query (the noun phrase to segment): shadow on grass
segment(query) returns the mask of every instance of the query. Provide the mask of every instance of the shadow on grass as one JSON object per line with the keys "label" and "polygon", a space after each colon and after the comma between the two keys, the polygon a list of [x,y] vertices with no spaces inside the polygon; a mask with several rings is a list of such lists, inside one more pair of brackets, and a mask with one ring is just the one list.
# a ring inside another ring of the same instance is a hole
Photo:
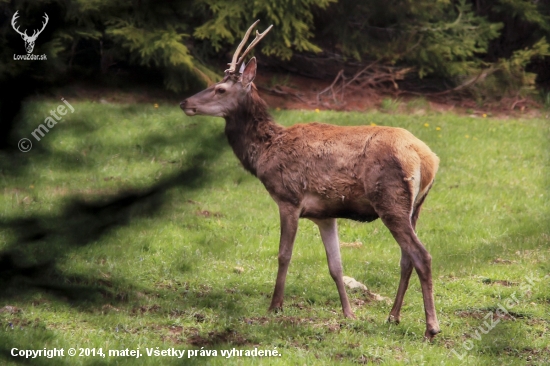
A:
{"label": "shadow on grass", "polygon": [[[128,293],[148,290],[138,288],[128,279],[111,279],[107,280],[91,275],[77,275],[65,272],[59,268],[75,249],[94,244],[109,232],[128,225],[135,219],[153,217],[158,214],[166,201],[168,189],[178,188],[190,191],[207,185],[210,180],[209,167],[227,146],[223,133],[197,139],[195,130],[192,143],[197,144],[196,153],[189,157],[187,168],[145,189],[121,191],[114,195],[105,196],[92,201],[75,198],[68,201],[61,210],[46,214],[39,214],[0,221],[0,229],[12,233],[13,240],[0,252],[0,299],[5,304],[11,299],[27,298],[35,293],[44,293],[75,306],[81,310],[88,311],[100,308],[105,304],[115,304],[127,301]],[[20,339],[20,343],[7,332],[0,331],[0,357],[18,363],[45,364],[59,364],[60,358],[34,360],[10,356],[11,347],[41,349],[52,336],[47,330],[32,328],[42,340],[29,343],[29,337]],[[162,140],[153,143],[170,143],[170,141]],[[48,159],[48,153],[44,151],[44,159]],[[172,138],[184,138],[180,135]],[[120,293],[115,289],[124,289]]]}
{"label": "shadow on grass", "polygon": [[[128,225],[132,219],[154,216],[164,204],[166,190],[176,187],[192,190],[207,184],[209,179],[207,162],[211,162],[217,158],[225,144],[223,134],[202,139],[198,152],[191,157],[191,167],[163,180],[147,189],[133,191],[129,190],[121,191],[117,195],[100,198],[91,202],[80,199],[73,199],[67,203],[60,213],[33,216],[0,221],[0,228],[10,230],[14,233],[15,239],[8,247],[0,252],[0,280],[3,285],[0,290],[0,298],[13,296],[12,289],[19,293],[25,289],[47,288],[73,295],[74,288],[55,284],[63,283],[61,274],[56,271],[57,262],[64,258],[72,248],[88,245],[95,242],[108,232],[119,227]],[[52,282],[50,278],[60,278]]]}

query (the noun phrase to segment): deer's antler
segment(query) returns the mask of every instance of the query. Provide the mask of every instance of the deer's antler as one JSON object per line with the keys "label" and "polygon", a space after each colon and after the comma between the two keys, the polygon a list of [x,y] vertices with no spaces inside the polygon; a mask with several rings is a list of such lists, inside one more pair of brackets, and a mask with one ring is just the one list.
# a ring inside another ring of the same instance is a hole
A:
{"label": "deer's antler", "polygon": [[24,37],[27,37],[28,39],[28,35],[26,34],[26,30],[23,32],[19,31],[19,27],[18,25],[16,29],[16,21],[19,16],[18,15],[18,11],[16,11],[13,16],[12,19],[11,24],[13,29],[19,34]]}
{"label": "deer's antler", "polygon": [[43,31],[48,23],[49,19],[48,15],[46,13],[44,14],[45,22],[42,22],[42,29],[38,31],[36,30],[34,30],[33,35],[29,38],[33,38],[33,39],[37,38],[39,34]]}
{"label": "deer's antler", "polygon": [[231,63],[229,63],[229,68],[224,72],[227,74],[234,74],[237,69],[239,69],[246,56],[259,41],[269,32],[273,25],[270,25],[262,34],[256,31],[256,35],[253,41],[249,45],[241,56],[239,57],[241,51],[248,39],[252,30],[259,22],[259,19],[250,26],[236,50],[233,56]]}
{"label": "deer's antler", "polygon": [[48,15],[46,13],[44,14],[45,22],[42,22],[42,29],[38,31],[39,30],[34,30],[32,36],[28,36],[26,33],[26,29],[24,32],[19,31],[19,26],[16,27],[16,21],[19,16],[17,10],[13,15],[12,19],[11,24],[14,30],[19,34],[26,39],[28,39],[32,40],[37,38],[39,34],[43,31],[48,23],[49,19]]}

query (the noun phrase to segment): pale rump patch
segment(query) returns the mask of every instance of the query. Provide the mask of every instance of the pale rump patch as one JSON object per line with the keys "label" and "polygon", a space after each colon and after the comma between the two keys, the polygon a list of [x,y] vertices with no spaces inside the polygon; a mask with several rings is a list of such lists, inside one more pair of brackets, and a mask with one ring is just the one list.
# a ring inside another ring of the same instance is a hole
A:
{"label": "pale rump patch", "polygon": [[410,215],[412,216],[414,209],[419,201],[422,197],[418,194],[420,194],[421,177],[420,166],[418,165],[415,170],[413,175],[410,177],[404,179],[404,180],[409,182],[410,189],[412,194],[411,205],[411,210]]}

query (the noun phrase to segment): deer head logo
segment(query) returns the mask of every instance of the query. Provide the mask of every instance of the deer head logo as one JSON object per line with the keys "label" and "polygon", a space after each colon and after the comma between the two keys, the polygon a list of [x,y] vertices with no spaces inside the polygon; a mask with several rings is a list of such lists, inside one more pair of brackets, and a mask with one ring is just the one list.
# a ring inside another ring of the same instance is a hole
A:
{"label": "deer head logo", "polygon": [[16,20],[18,17],[18,11],[16,11],[12,18],[11,24],[13,28],[17,33],[21,35],[25,43],[25,48],[28,54],[31,54],[34,48],[35,42],[38,36],[44,29],[47,24],[49,19],[46,12],[44,16],[45,22],[42,23],[43,25],[41,30],[34,30],[32,36],[28,36],[26,33],[26,29],[24,32],[19,31],[19,25],[16,29]]}

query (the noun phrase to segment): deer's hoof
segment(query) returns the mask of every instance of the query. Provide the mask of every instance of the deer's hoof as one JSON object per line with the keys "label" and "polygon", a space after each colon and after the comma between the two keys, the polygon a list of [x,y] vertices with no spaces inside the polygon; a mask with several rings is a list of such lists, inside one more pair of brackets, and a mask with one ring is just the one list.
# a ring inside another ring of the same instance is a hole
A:
{"label": "deer's hoof", "polygon": [[281,306],[270,306],[268,310],[270,312],[277,314],[277,313],[281,313],[283,310],[282,304]]}
{"label": "deer's hoof", "polygon": [[389,316],[387,320],[388,323],[391,323],[397,325],[400,323],[400,318],[393,315],[389,315]]}
{"label": "deer's hoof", "polygon": [[442,331],[438,328],[435,329],[427,329],[424,336],[425,340],[430,341],[430,342],[433,341],[434,337]]}
{"label": "deer's hoof", "polygon": [[348,313],[344,313],[344,317],[347,318],[352,319],[356,319],[356,317],[353,312],[346,312]]}

